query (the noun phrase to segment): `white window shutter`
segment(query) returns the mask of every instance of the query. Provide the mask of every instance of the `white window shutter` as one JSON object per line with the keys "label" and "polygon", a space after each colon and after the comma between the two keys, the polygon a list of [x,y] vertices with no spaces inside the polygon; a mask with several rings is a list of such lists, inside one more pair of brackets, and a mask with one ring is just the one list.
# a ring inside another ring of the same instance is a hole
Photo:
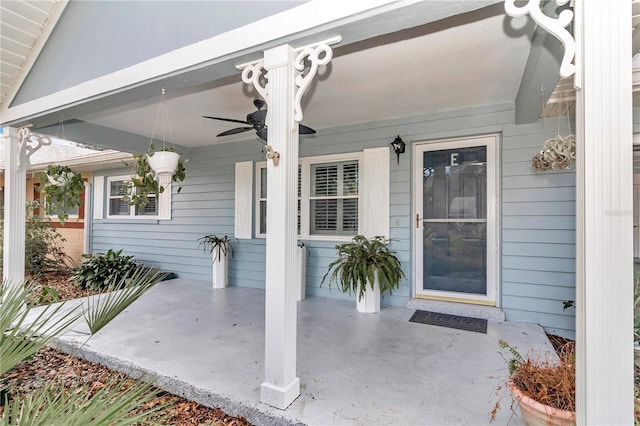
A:
{"label": "white window shutter", "polygon": [[171,220],[172,187],[171,183],[172,181],[172,175],[164,174],[158,177],[160,186],[164,187],[164,191],[160,194],[157,195],[157,204],[158,220]]}
{"label": "white window shutter", "polygon": [[105,195],[104,180],[104,176],[95,176],[93,186],[93,219],[103,219],[104,201]]}
{"label": "white window shutter", "polygon": [[240,239],[252,239],[252,217],[253,207],[252,202],[253,164],[252,160],[244,162],[237,162],[235,165],[235,225],[234,237]]}
{"label": "white window shutter", "polygon": [[390,212],[389,208],[390,196],[390,156],[388,147],[380,147],[382,148],[364,149],[363,154],[361,177],[361,190],[360,199],[362,215],[361,220],[360,233],[369,238],[376,236],[383,236],[389,239],[389,216]]}

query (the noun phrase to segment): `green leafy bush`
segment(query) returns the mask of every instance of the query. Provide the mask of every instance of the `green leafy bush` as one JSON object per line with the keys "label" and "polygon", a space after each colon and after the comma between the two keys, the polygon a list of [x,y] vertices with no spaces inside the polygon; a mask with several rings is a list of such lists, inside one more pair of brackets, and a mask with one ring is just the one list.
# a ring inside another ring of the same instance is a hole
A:
{"label": "green leafy bush", "polygon": [[133,256],[122,255],[122,250],[115,251],[110,249],[104,254],[82,254],[83,259],[79,268],[75,270],[72,276],[75,283],[81,287],[93,290],[103,290],[114,286],[120,288],[126,285],[125,277],[131,276],[134,272],[143,266],[139,265],[134,261]]}
{"label": "green leafy bush", "polygon": [[[36,277],[41,275],[46,272],[66,270],[73,264],[73,260],[65,253],[63,245],[66,241],[46,219],[33,213],[41,207],[41,203],[37,201],[27,201],[26,206],[25,245],[25,271],[31,276]],[[0,270],[2,267],[3,255],[3,234],[4,228],[2,220],[0,220]]]}

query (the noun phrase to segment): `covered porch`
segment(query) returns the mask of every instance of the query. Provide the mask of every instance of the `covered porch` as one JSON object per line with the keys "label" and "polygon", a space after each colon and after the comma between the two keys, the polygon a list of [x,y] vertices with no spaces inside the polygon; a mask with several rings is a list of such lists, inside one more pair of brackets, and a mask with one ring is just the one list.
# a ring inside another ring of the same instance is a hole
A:
{"label": "covered porch", "polygon": [[408,322],[414,310],[389,306],[376,315],[357,314],[353,302],[313,297],[298,302],[298,372],[303,392],[284,412],[260,402],[260,390],[264,369],[264,290],[236,287],[214,291],[208,282],[176,278],[157,285],[85,344],[86,336],[71,333],[57,341],[57,348],[126,372],[141,371],[150,375],[161,388],[204,404],[220,407],[229,414],[242,415],[255,424],[429,424],[488,424],[494,404],[499,400],[502,406],[495,424],[523,424],[521,417],[514,416],[510,409],[511,398],[507,392],[496,392],[507,376],[506,363],[499,351],[498,340],[503,338],[526,354],[532,347],[537,351],[553,351],[541,327],[532,325],[489,321],[486,334]]}

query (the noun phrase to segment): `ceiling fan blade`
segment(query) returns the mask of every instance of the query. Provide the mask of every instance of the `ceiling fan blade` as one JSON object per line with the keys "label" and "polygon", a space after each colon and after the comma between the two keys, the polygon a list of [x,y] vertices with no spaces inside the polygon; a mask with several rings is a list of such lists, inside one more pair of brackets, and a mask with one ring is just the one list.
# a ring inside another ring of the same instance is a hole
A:
{"label": "ceiling fan blade", "polygon": [[258,128],[256,132],[256,135],[261,139],[266,142],[267,142],[267,128],[265,127],[261,128]]}
{"label": "ceiling fan blade", "polygon": [[217,137],[219,137],[237,134],[248,131],[253,129],[253,127],[243,127],[239,128],[236,128],[225,131],[217,135]]}
{"label": "ceiling fan blade", "polygon": [[304,125],[300,124],[299,127],[299,133],[302,134],[315,134],[316,132],[315,130]]}
{"label": "ceiling fan blade", "polygon": [[201,117],[211,119],[225,121],[230,122],[244,124],[252,124],[246,121],[233,119],[217,117],[207,116],[203,116]]}

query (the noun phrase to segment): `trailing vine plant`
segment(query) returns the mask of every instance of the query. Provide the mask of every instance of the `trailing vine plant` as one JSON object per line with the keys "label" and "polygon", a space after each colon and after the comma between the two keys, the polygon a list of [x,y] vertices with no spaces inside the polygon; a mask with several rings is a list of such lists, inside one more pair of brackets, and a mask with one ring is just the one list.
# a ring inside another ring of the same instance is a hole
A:
{"label": "trailing vine plant", "polygon": [[49,165],[40,178],[42,185],[39,190],[44,200],[45,211],[49,215],[56,215],[63,226],[69,217],[67,213],[68,210],[76,207],[80,207],[84,190],[84,181],[80,173],[73,172],[68,166],[53,165]]}

